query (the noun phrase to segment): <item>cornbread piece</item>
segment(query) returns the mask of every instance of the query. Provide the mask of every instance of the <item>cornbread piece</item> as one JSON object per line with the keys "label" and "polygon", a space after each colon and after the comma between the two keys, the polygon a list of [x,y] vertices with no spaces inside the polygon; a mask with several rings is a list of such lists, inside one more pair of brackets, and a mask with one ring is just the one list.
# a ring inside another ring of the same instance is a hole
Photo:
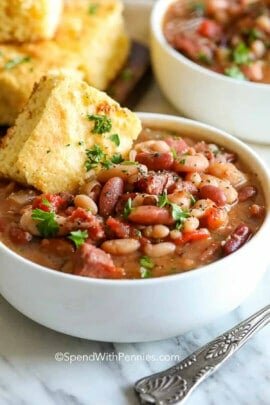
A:
{"label": "cornbread piece", "polygon": [[90,84],[102,90],[106,89],[107,85],[116,75],[119,70],[119,65],[122,66],[126,59],[128,52],[128,43],[124,29],[124,23],[122,14],[123,8],[123,3],[119,0],[67,0],[62,21],[57,33],[56,41],[62,48],[74,51],[80,59],[80,68],[84,73],[85,80]]}
{"label": "cornbread piece", "polygon": [[[137,116],[117,103],[104,93],[87,85],[87,83],[71,76],[63,75],[50,75],[43,78],[37,86],[24,109],[17,119],[14,127],[10,129],[3,139],[0,149],[0,175],[35,187],[41,191],[55,193],[65,191],[74,192],[85,180],[87,175],[86,164],[86,149],[99,146],[108,158],[116,154],[120,154],[125,158],[141,129],[141,124]],[[105,127],[100,128],[100,122],[104,119]]]}
{"label": "cornbread piece", "polygon": [[62,0],[0,0],[0,42],[29,42],[46,39],[51,39],[54,35],[57,28],[62,10]]}
{"label": "cornbread piece", "polygon": [[83,73],[77,70],[78,62],[74,55],[58,47],[54,41],[45,41],[38,46],[35,44],[28,44],[16,47],[10,45],[0,46],[0,125],[13,125],[17,116],[27,101],[33,89],[34,84],[40,81],[41,77],[47,72],[69,71],[73,75],[83,78]]}
{"label": "cornbread piece", "polygon": [[16,45],[0,45],[0,125],[12,125],[29,97],[35,83],[39,81],[43,75],[60,70],[67,70],[84,79],[91,85],[100,89],[105,89],[124,64],[129,52],[129,41],[125,33],[123,25],[122,6],[118,0],[98,0],[92,3],[87,0],[69,0],[65,6],[58,31],[54,40],[28,44]]}

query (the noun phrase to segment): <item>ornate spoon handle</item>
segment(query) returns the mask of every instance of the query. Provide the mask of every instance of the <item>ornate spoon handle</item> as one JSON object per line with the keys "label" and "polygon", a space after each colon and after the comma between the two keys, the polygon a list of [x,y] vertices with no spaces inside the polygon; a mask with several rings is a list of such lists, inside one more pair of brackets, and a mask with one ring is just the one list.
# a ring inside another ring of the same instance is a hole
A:
{"label": "ornate spoon handle", "polygon": [[171,368],[164,371],[139,380],[135,385],[135,389],[139,396],[142,404],[170,405],[183,402],[187,398],[197,385],[198,385],[211,374],[215,372],[218,368],[224,362],[235,352],[252,337],[252,335],[270,322],[270,304],[233,328],[196,351],[181,362]]}

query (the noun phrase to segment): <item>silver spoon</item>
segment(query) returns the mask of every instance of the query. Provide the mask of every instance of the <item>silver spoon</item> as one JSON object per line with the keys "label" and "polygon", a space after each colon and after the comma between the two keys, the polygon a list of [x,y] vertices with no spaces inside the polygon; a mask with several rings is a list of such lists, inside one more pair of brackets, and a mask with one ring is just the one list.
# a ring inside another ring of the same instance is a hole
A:
{"label": "silver spoon", "polygon": [[251,316],[231,329],[196,351],[178,364],[162,372],[151,375],[140,380],[135,384],[135,389],[138,394],[142,404],[169,405],[183,403],[197,386],[210,375],[216,371],[229,357],[239,349],[258,331],[270,322],[270,305],[267,306]]}

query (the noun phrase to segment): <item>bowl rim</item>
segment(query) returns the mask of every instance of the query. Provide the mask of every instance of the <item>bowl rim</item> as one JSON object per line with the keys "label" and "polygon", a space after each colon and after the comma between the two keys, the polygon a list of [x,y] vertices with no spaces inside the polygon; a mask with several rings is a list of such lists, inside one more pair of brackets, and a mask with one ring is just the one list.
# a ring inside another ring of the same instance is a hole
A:
{"label": "bowl rim", "polygon": [[238,80],[222,74],[213,71],[209,69],[198,64],[185,56],[180,52],[174,49],[167,41],[163,33],[162,25],[165,14],[171,4],[178,0],[156,0],[151,13],[150,23],[151,29],[152,34],[158,42],[168,54],[179,62],[196,71],[202,75],[209,76],[211,79],[223,81],[224,83],[231,84],[239,86],[256,88],[259,90],[270,91],[270,83],[261,83],[253,82],[245,80]]}
{"label": "bowl rim", "polygon": [[[206,265],[186,272],[154,278],[144,279],[122,279],[118,280],[91,278],[61,272],[38,264],[21,256],[8,247],[2,242],[0,242],[0,258],[2,253],[7,255],[13,260],[17,260],[18,264],[22,263],[35,271],[39,271],[50,276],[71,281],[84,284],[110,286],[113,288],[118,287],[151,285],[168,282],[174,282],[181,279],[197,277],[199,275],[203,276],[205,272],[209,272],[215,271],[220,262],[225,263],[229,266],[239,255],[245,255],[246,249],[251,249],[257,243],[258,239],[266,237],[270,229],[270,210],[267,209],[266,218],[257,232],[248,243],[232,254]],[[237,147],[239,147],[244,153],[248,155],[251,160],[256,162],[263,175],[267,180],[267,185],[261,184],[261,186],[265,196],[267,208],[270,206],[270,176],[268,173],[267,166],[253,150],[243,142],[229,134],[212,126],[189,119],[172,115],[153,113],[138,112],[137,114],[143,123],[152,120],[160,124],[165,129],[167,123],[183,124],[198,130],[203,129],[214,134],[218,137],[217,142],[224,140],[228,140]]]}

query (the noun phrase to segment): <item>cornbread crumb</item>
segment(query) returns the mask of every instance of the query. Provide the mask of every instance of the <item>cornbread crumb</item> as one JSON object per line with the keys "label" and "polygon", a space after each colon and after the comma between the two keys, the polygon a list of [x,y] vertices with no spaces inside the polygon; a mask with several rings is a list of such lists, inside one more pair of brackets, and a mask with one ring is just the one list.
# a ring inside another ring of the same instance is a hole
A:
{"label": "cornbread crumb", "polygon": [[[43,192],[55,193],[64,191],[75,192],[79,186],[83,184],[87,176],[85,164],[86,160],[86,150],[97,144],[109,158],[116,153],[126,157],[134,141],[141,131],[141,124],[137,116],[127,109],[123,108],[117,103],[104,93],[90,86],[85,82],[74,77],[62,74],[45,76],[36,87],[23,111],[18,117],[14,127],[10,129],[2,141],[0,149],[0,175],[28,185],[33,186]],[[111,126],[105,133],[95,133],[94,129],[95,123],[88,115],[106,116],[110,120]],[[117,133],[121,143],[118,145],[110,139]]]}

